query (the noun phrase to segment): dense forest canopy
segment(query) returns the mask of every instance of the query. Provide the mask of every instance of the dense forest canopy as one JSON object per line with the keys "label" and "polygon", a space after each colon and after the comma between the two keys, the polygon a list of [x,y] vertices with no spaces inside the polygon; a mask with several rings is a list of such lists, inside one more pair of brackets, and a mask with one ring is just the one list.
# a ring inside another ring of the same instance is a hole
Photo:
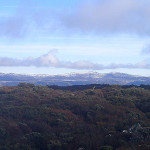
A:
{"label": "dense forest canopy", "polygon": [[9,86],[0,88],[0,149],[5,150],[78,150],[143,150],[150,149],[150,86],[148,85],[135,86],[107,85],[95,85],[73,86],[64,87],[54,86],[35,86],[34,84],[20,83],[18,86],[14,87]]}

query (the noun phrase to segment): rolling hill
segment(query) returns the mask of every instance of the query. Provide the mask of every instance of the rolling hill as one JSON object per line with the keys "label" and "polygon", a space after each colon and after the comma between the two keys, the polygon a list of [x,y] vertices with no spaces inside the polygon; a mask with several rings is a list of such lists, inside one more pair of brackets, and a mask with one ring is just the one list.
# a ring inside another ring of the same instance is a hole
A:
{"label": "rolling hill", "polygon": [[32,75],[14,74],[11,73],[9,74],[0,73],[0,86],[15,86],[22,82],[32,83],[36,85],[57,85],[62,86],[77,85],[96,84],[110,84],[129,85],[135,85],[146,84],[144,85],[150,84],[150,77],[138,76],[121,73],[105,73],[105,74],[94,72],[90,72],[86,73],[74,73],[62,75]]}

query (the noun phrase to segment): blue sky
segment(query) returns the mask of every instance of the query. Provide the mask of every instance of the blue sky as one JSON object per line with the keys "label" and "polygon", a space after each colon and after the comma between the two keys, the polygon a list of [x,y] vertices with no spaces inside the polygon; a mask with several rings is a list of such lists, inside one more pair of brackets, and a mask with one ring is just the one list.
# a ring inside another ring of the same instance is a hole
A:
{"label": "blue sky", "polygon": [[150,76],[150,6],[150,2],[147,0],[144,1],[140,0],[94,0],[93,1],[87,0],[54,0],[56,1],[44,0],[0,0],[0,66],[1,72],[8,73],[42,74],[61,74],[73,72],[82,72],[95,71],[103,73],[108,72],[121,72],[138,75]]}

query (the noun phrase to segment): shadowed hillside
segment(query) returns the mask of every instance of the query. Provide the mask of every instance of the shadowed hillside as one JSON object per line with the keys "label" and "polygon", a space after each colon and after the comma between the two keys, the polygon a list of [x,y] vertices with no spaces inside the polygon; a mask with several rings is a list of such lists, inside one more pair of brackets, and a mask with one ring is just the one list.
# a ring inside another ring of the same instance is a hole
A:
{"label": "shadowed hillside", "polygon": [[9,86],[0,88],[0,149],[5,150],[117,150],[146,150],[150,149],[150,94],[150,86],[140,85],[142,86],[131,86],[109,85],[96,85],[74,86],[67,87],[49,86],[35,86],[34,84],[20,83],[18,86],[14,87]]}
{"label": "shadowed hillside", "polygon": [[94,72],[89,72],[87,73],[73,73],[61,75],[32,75],[14,74],[8,74],[0,73],[0,86],[16,86],[21,82],[31,83],[37,85],[43,85],[41,86],[52,85],[65,86],[78,85],[97,84],[108,84],[131,85],[142,85],[140,84],[149,85],[150,83],[150,77],[138,76],[131,75],[122,73],[105,73],[105,74]]}

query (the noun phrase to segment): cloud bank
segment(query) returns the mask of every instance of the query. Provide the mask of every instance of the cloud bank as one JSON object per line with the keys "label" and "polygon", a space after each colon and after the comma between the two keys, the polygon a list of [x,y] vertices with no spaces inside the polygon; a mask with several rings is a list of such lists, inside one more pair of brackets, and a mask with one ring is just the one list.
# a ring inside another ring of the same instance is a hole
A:
{"label": "cloud bank", "polygon": [[94,0],[92,1],[88,0],[84,0],[84,2],[79,4],[75,7],[73,7],[71,11],[69,10],[62,10],[57,11],[58,9],[52,11],[48,6],[47,9],[43,9],[36,3],[31,0],[27,0],[27,2],[21,1],[22,4],[18,7],[18,11],[14,15],[10,16],[0,16],[0,36],[9,37],[13,37],[19,38],[31,33],[34,31],[37,31],[35,33],[42,31],[51,32],[61,31],[65,33],[78,33],[82,34],[86,33],[105,34],[115,34],[121,33],[136,34],[146,36],[150,36],[150,1],[148,0],[104,0]]}
{"label": "cloud bank", "polygon": [[69,28],[70,29],[78,31],[87,33],[88,32],[93,32],[99,34],[104,34],[123,33],[127,33],[132,34],[132,33],[140,35],[150,35],[150,2],[147,0],[144,1],[140,0],[98,0],[90,2],[91,1],[89,1],[79,6],[73,13],[64,15],[63,19],[62,20],[62,24]]}
{"label": "cloud bank", "polygon": [[68,61],[62,61],[56,57],[56,54],[57,50],[51,50],[50,52],[46,54],[39,57],[35,58],[30,57],[26,59],[16,59],[5,57],[0,57],[0,66],[17,67],[19,66],[26,67],[32,66],[37,67],[45,67],[49,68],[49,67],[74,69],[81,70],[79,69],[86,70],[96,70],[113,69],[125,68],[132,69],[150,69],[150,63],[149,59],[147,59],[143,61],[136,64],[109,64],[111,65],[96,64],[89,61],[78,61],[74,62]]}

